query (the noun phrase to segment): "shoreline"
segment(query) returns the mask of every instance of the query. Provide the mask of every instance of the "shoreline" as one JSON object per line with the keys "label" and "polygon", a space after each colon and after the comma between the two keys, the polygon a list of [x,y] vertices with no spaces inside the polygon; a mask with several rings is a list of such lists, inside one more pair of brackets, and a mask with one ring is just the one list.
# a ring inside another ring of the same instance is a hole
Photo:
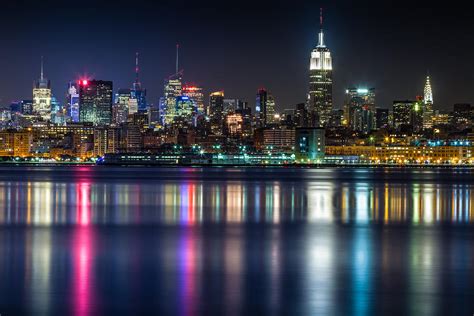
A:
{"label": "shoreline", "polygon": [[160,164],[154,163],[150,164],[142,163],[101,163],[99,164],[92,162],[19,162],[3,161],[5,162],[0,162],[0,166],[12,166],[16,167],[27,166],[43,167],[60,166],[64,167],[69,166],[73,167],[80,166],[115,167],[149,167],[172,168],[183,168],[181,167],[195,168],[257,168],[308,169],[314,169],[337,168],[343,169],[347,168],[362,169],[374,169],[378,168],[401,169],[474,169],[474,165],[464,164],[423,164],[362,164],[318,164],[210,164],[188,163]]}

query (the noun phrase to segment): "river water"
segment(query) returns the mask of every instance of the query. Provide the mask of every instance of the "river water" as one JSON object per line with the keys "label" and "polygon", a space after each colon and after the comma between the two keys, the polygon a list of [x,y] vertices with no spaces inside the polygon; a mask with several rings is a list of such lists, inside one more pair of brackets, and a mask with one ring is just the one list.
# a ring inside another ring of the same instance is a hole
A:
{"label": "river water", "polygon": [[58,167],[28,167],[0,166],[0,315],[135,315],[140,314],[171,315],[430,315],[437,314],[472,315],[474,311],[474,172],[466,169],[393,169],[213,168],[136,168],[96,166]]}

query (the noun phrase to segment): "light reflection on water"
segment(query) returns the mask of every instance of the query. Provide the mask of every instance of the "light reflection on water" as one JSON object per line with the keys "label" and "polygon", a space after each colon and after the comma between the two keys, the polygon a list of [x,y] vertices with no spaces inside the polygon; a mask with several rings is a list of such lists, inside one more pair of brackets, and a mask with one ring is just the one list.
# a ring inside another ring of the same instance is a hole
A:
{"label": "light reflection on water", "polygon": [[301,221],[320,224],[349,223],[364,225],[378,223],[387,225],[394,224],[431,225],[441,223],[464,224],[472,222],[472,202],[474,186],[470,184],[436,183],[387,183],[360,181],[347,183],[334,180],[293,182],[271,181],[225,181],[208,183],[204,180],[189,180],[136,183],[104,182],[99,181],[57,182],[48,181],[40,182],[0,182],[0,224],[52,225],[125,224],[161,224],[196,225],[204,222],[219,223],[273,223]]}
{"label": "light reflection on water", "polygon": [[[195,315],[202,314],[252,315],[273,314],[309,315],[314,314],[370,315],[387,313],[425,315],[453,313],[465,314],[474,308],[474,257],[471,206],[473,186],[470,182],[471,173],[451,175],[450,171],[415,171],[411,173],[363,170],[282,170],[233,170],[207,174],[199,169],[151,169],[135,170],[144,180],[133,180],[127,170],[82,168],[64,175],[56,170],[14,170],[15,176],[0,175],[0,314],[66,314],[70,315],[139,314]],[[150,171],[156,172],[157,176],[147,178]]]}

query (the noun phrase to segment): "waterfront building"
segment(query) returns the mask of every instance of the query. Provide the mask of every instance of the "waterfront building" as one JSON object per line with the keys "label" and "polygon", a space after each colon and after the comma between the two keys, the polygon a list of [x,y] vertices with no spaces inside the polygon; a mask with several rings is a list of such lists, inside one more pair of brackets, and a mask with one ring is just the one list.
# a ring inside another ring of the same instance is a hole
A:
{"label": "waterfront building", "polygon": [[376,110],[375,105],[375,89],[350,88],[346,90],[345,110],[344,108],[345,116],[345,120],[347,121],[349,126],[353,131],[360,132],[367,134],[376,128],[375,113]]}
{"label": "waterfront building", "polygon": [[92,123],[68,123],[65,125],[59,125],[47,123],[35,123],[32,128],[33,138],[32,151],[35,155],[46,156],[51,153],[51,149],[56,148],[69,149],[72,154],[77,157],[85,158],[93,156],[94,132],[94,127]]}
{"label": "waterfront building", "polygon": [[325,154],[325,130],[322,128],[314,128],[296,128],[295,133],[295,142],[294,149],[296,161],[300,163],[316,163],[321,161]]}
{"label": "waterfront building", "polygon": [[447,163],[451,163],[455,164],[463,162],[473,162],[472,150],[471,146],[430,145],[420,146],[393,145],[391,146],[326,146],[326,155],[345,156],[357,156],[373,162],[392,163],[397,163],[401,164],[410,163],[424,164],[429,163],[443,164]]}
{"label": "waterfront building", "polygon": [[223,135],[224,122],[225,116],[224,118],[224,113],[223,109],[224,105],[224,91],[218,91],[210,94],[208,113],[209,118],[210,122],[210,126],[212,134],[217,135]]}
{"label": "waterfront building", "polygon": [[0,156],[21,157],[25,157],[30,156],[30,151],[32,143],[32,135],[31,131],[26,130],[22,131],[11,130],[11,131],[6,130],[4,131],[0,131]]}
{"label": "waterfront building", "polygon": [[312,50],[311,54],[309,71],[310,71],[308,100],[307,103],[310,121],[310,126],[315,127],[324,126],[328,123],[330,114],[333,107],[332,90],[333,83],[332,72],[333,72],[332,63],[331,52],[325,44],[324,39],[322,11],[321,9],[320,20],[320,30],[318,40],[318,45]]}
{"label": "waterfront building", "polygon": [[275,152],[292,152],[295,147],[295,129],[283,127],[277,127],[265,128],[263,131],[263,149],[269,150]]}
{"label": "waterfront building", "polygon": [[41,59],[41,69],[40,78],[34,82],[33,91],[33,112],[44,120],[47,121],[51,119],[51,96],[52,98],[51,89],[51,84],[49,80],[44,77],[43,66],[43,59]]}
{"label": "waterfront building", "polygon": [[433,117],[434,113],[433,108],[433,94],[429,76],[427,76],[424,88],[423,106],[422,110],[423,116],[423,127],[426,128],[431,128],[433,125]]}
{"label": "waterfront building", "polygon": [[113,89],[113,84],[111,81],[93,80],[81,80],[79,83],[79,113],[80,122],[89,122],[95,125],[106,125],[112,123],[112,111]]}

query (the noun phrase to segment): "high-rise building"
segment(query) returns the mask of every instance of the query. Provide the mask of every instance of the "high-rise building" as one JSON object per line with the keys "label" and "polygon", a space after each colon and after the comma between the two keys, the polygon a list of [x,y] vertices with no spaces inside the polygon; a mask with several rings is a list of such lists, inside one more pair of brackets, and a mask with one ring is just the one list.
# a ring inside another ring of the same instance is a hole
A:
{"label": "high-rise building", "polygon": [[164,113],[164,124],[168,125],[172,123],[176,116],[176,98],[182,95],[182,76],[180,72],[171,76],[165,80],[164,89],[164,105],[163,103],[164,108],[162,112]]}
{"label": "high-rise building", "polygon": [[187,96],[180,96],[176,98],[176,117],[189,124],[193,124],[193,120],[196,114],[197,110],[196,106],[191,98]]}
{"label": "high-rise building", "polygon": [[268,94],[266,106],[265,121],[265,126],[277,123],[277,121],[275,117],[276,113],[276,103],[274,98],[272,94]]}
{"label": "high-rise building", "polygon": [[414,132],[418,133],[422,131],[424,126],[424,115],[423,117],[424,111],[423,113],[424,104],[423,97],[419,96],[417,96],[417,100],[413,103],[412,109],[411,107],[410,124]]}
{"label": "high-rise building", "polygon": [[299,103],[298,105],[297,103],[294,113],[294,120],[296,127],[307,127],[309,118],[308,117],[308,112],[306,107],[304,103]]}
{"label": "high-rise building", "polygon": [[81,80],[79,83],[79,116],[80,122],[90,122],[96,125],[104,125],[112,123],[112,109],[113,89],[113,85],[112,81],[92,80]]}
{"label": "high-rise building", "polygon": [[275,101],[272,95],[264,88],[260,88],[257,92],[256,99],[256,117],[257,127],[266,127],[271,124],[275,123]]}
{"label": "high-rise building", "polygon": [[179,62],[178,64],[179,56],[179,45],[176,45],[176,66],[175,73],[166,79],[164,85],[164,98],[161,100],[160,105],[161,109],[160,110],[163,116],[163,125],[169,125],[173,122],[176,117],[176,103],[177,97],[182,96],[182,76],[183,72],[179,70]]}
{"label": "high-rise building", "polygon": [[393,126],[397,129],[404,125],[410,125],[411,119],[411,114],[413,106],[415,102],[411,100],[402,100],[398,101],[394,101],[393,104]]}
{"label": "high-rise building", "polygon": [[231,98],[225,98],[223,102],[223,110],[225,115],[234,113],[239,110],[243,109],[244,107],[245,102],[239,99],[234,98],[230,99]]}
{"label": "high-rise building", "polygon": [[331,111],[333,107],[332,92],[332,60],[330,51],[326,46],[324,40],[322,10],[321,8],[320,23],[320,30],[318,44],[311,52],[310,65],[309,91],[308,98],[308,109],[310,121],[310,125],[314,127],[326,125],[329,119]]}
{"label": "high-rise building", "polygon": [[131,102],[134,106],[129,106],[129,114],[133,114],[139,111],[146,111],[147,106],[146,97],[146,89],[143,89],[139,79],[139,54],[137,51],[135,61],[135,73],[136,75],[135,80],[130,91]]}
{"label": "high-rise building", "polygon": [[422,112],[423,112],[423,127],[426,128],[431,128],[433,125],[433,117],[434,113],[433,108],[433,97],[432,88],[430,82],[430,78],[431,77],[427,76],[425,85],[424,90],[424,96]]}
{"label": "high-rise building", "polygon": [[255,115],[256,127],[258,128],[265,127],[266,123],[266,113],[267,107],[266,107],[268,95],[266,89],[262,88],[259,88],[257,92],[256,98]]}
{"label": "high-rise building", "polygon": [[118,125],[127,122],[128,116],[130,114],[134,113],[138,111],[138,105],[135,101],[132,106],[135,105],[135,110],[132,109],[132,113],[129,111],[131,104],[131,89],[126,89],[120,88],[115,96],[115,99],[113,107],[113,123]]}
{"label": "high-rise building", "polygon": [[351,88],[346,90],[346,96],[344,113],[345,117],[345,121],[347,121],[350,128],[355,131],[359,132],[368,133],[376,128],[375,119],[375,88],[367,89],[363,89]]}
{"label": "high-rise building", "polygon": [[43,59],[41,59],[41,71],[40,78],[34,82],[33,93],[33,109],[34,113],[41,117],[44,120],[51,120],[51,84],[48,79],[44,78],[43,63]]}
{"label": "high-rise building", "polygon": [[70,118],[72,122],[76,123],[79,122],[79,95],[77,87],[77,84],[73,82],[69,82],[68,87],[67,98],[66,102],[67,110],[67,114]]}
{"label": "high-rise building", "polygon": [[377,129],[386,128],[389,126],[389,109],[381,108],[376,108],[376,127]]}
{"label": "high-rise building", "polygon": [[187,84],[182,86],[182,95],[188,97],[194,104],[199,114],[205,114],[206,112],[204,102],[204,96],[202,90],[202,88],[195,85],[189,85]]}
{"label": "high-rise building", "polygon": [[218,91],[210,94],[209,106],[208,110],[208,114],[210,121],[211,132],[215,135],[223,135],[224,121],[225,118],[223,109],[224,107],[224,91]]}

